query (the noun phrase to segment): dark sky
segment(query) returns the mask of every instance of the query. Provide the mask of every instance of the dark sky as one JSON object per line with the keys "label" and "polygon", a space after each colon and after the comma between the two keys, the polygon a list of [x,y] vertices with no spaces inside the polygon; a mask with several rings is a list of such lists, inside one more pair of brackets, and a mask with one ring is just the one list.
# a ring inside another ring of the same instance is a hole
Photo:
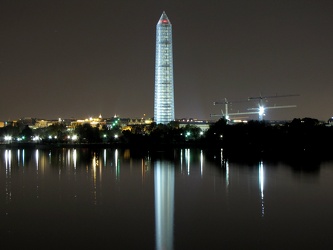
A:
{"label": "dark sky", "polygon": [[[173,26],[175,101],[176,118],[186,118],[210,119],[210,113],[219,113],[222,106],[214,106],[213,102],[227,98],[231,101],[247,100],[248,96],[300,94],[296,97],[269,99],[267,105],[297,105],[297,108],[269,110],[266,119],[287,119],[309,117],[326,120],[333,115],[333,0],[185,0],[104,0],[0,0],[0,120],[34,117],[47,119],[68,118],[84,118],[101,114],[105,117],[119,116],[138,118],[144,115],[153,117],[155,42],[156,24],[164,9]],[[234,103],[230,112],[242,111],[257,106],[256,102]]]}

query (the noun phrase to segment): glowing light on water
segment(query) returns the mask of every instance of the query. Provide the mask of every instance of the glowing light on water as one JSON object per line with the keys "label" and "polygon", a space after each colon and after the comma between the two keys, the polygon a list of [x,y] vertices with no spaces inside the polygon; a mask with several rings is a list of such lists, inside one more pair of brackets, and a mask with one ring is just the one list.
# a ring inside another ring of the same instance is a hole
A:
{"label": "glowing light on water", "polygon": [[67,164],[70,165],[71,161],[71,154],[70,150],[67,150]]}
{"label": "glowing light on water", "polygon": [[180,162],[181,170],[180,168],[182,174],[183,166],[183,149],[181,149],[180,154]]}
{"label": "glowing light on water", "polygon": [[9,171],[10,174],[11,168],[11,150],[6,150],[5,153],[5,158],[6,172]]}
{"label": "glowing light on water", "polygon": [[259,182],[261,198],[261,214],[263,218],[265,212],[264,201],[264,172],[263,163],[262,160],[259,164]]}
{"label": "glowing light on water", "polygon": [[36,164],[36,168],[38,171],[39,163],[39,150],[37,149],[35,153]]}
{"label": "glowing light on water", "polygon": [[200,155],[200,159],[201,173],[201,178],[203,175],[203,152],[201,149]]}
{"label": "glowing light on water", "polygon": [[185,160],[187,167],[187,175],[190,175],[190,149],[185,149]]}
{"label": "glowing light on water", "polygon": [[172,163],[168,163],[157,161],[154,165],[154,170],[155,204],[155,219],[156,241],[156,249],[159,250],[169,249],[173,249],[173,235],[174,213],[174,185],[175,179],[174,166]]}
{"label": "glowing light on water", "polygon": [[226,185],[228,188],[229,184],[229,163],[227,162],[225,163],[226,175]]}
{"label": "glowing light on water", "polygon": [[104,149],[103,154],[103,165],[105,168],[106,164],[106,149]]}
{"label": "glowing light on water", "polygon": [[18,149],[17,152],[18,166],[20,166],[20,149]]}
{"label": "glowing light on water", "polygon": [[117,180],[119,178],[120,170],[118,162],[119,160],[118,149],[116,149],[115,152],[115,164],[116,176]]}
{"label": "glowing light on water", "polygon": [[22,153],[22,162],[24,168],[25,162],[25,151],[23,148]]}
{"label": "glowing light on water", "polygon": [[73,151],[73,159],[74,169],[76,169],[77,159],[77,152],[75,148]]}
{"label": "glowing light on water", "polygon": [[11,150],[6,150],[5,153],[5,158],[6,176],[5,188],[6,200],[7,202],[11,201]]}

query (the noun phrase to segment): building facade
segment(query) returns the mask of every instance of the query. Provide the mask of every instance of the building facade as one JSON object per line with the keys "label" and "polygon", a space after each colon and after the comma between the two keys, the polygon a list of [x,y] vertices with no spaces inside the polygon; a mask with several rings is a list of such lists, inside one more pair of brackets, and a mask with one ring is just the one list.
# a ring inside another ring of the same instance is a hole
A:
{"label": "building facade", "polygon": [[165,12],[163,12],[156,26],[156,47],[155,70],[155,86],[154,109],[154,121],[158,124],[166,124],[170,122],[175,120],[174,101],[174,89],[173,66],[173,60],[172,37],[172,26]]}

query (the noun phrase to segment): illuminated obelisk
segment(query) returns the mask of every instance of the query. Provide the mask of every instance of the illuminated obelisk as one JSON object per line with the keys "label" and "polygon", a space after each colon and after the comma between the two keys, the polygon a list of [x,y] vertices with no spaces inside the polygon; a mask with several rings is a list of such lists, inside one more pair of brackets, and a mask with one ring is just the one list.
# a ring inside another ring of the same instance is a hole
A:
{"label": "illuminated obelisk", "polygon": [[174,121],[175,117],[174,106],[174,90],[173,67],[173,60],[172,37],[172,26],[165,12],[163,12],[156,26],[156,47],[155,70],[155,87],[154,110],[154,120],[157,124],[161,123],[166,124],[172,121]]}

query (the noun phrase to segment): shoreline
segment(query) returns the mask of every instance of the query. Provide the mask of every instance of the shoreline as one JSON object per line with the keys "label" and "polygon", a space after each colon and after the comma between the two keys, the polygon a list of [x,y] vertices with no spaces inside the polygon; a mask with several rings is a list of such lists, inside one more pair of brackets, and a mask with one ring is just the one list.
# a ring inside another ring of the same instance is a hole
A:
{"label": "shoreline", "polygon": [[25,143],[14,143],[0,144],[0,149],[34,149],[49,150],[62,148],[73,149],[79,148],[100,149],[129,149],[138,152],[165,152],[176,149],[198,149],[203,150],[210,154],[217,154],[220,158],[223,153],[223,158],[237,161],[242,160],[284,160],[286,159],[294,161],[302,161],[308,159],[333,160],[333,156],[332,152],[329,148],[325,149],[321,147],[317,148],[316,147],[305,149],[285,147],[277,149],[276,147],[270,148],[258,148],[249,146],[245,147],[235,147],[235,145],[230,145],[214,144],[208,145],[205,143],[189,142],[166,144],[146,144],[114,143],[43,143],[27,142]]}

